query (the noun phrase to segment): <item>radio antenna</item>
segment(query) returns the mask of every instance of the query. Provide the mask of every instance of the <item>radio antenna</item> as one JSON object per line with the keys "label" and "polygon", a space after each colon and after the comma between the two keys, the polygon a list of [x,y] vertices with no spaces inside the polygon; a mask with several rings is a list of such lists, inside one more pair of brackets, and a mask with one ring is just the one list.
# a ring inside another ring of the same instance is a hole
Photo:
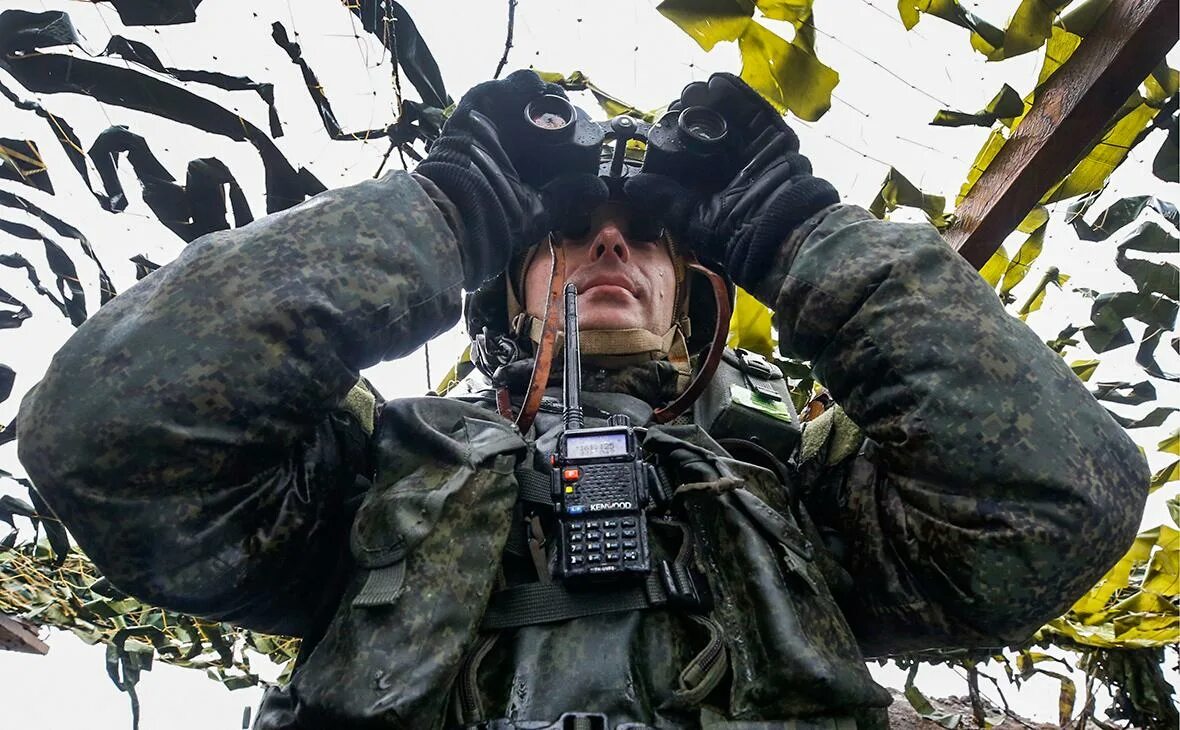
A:
{"label": "radio antenna", "polygon": [[564,404],[563,417],[565,430],[582,429],[584,425],[583,413],[580,404],[580,384],[581,380],[579,330],[577,315],[577,289],[573,283],[567,283],[565,289],[564,370],[563,396]]}

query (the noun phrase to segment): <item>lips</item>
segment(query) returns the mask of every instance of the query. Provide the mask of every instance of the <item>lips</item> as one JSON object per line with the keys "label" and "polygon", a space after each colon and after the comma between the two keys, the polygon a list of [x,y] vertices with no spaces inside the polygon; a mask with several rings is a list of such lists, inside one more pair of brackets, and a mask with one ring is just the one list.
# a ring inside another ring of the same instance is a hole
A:
{"label": "lips", "polygon": [[619,272],[594,272],[581,277],[575,277],[574,282],[579,294],[583,294],[597,287],[606,286],[618,287],[625,290],[634,297],[638,298],[638,292],[639,288],[631,278]]}

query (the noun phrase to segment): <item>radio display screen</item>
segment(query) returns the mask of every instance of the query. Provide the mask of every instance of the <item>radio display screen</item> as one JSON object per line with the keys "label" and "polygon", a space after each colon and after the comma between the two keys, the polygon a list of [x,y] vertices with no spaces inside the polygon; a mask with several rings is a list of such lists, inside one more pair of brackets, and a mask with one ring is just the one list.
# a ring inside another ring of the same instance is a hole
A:
{"label": "radio display screen", "polygon": [[623,455],[627,454],[627,435],[623,433],[609,433],[605,434],[572,435],[567,437],[566,442],[567,458],[581,458],[610,457]]}

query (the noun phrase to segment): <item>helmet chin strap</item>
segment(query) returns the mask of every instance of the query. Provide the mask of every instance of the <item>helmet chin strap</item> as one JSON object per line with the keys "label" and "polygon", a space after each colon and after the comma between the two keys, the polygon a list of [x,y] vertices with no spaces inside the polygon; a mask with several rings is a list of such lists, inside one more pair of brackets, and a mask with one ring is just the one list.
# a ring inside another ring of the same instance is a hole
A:
{"label": "helmet chin strap", "polygon": [[[580,346],[583,364],[610,369],[617,369],[630,365],[665,359],[675,365],[678,375],[677,392],[683,391],[691,378],[692,372],[686,337],[689,325],[687,318],[680,318],[662,336],[642,328],[632,328],[593,330],[583,330],[579,332]],[[522,313],[513,321],[513,331],[519,336],[527,336],[538,348],[542,338],[544,322],[526,313]],[[564,341],[564,332],[558,332],[555,348],[562,349]]]}
{"label": "helmet chin strap", "polygon": [[653,419],[658,423],[667,423],[683,413],[698,399],[712,379],[720,362],[728,336],[732,309],[725,281],[720,275],[701,264],[691,254],[688,259],[688,267],[702,274],[709,280],[716,305],[716,321],[713,337],[703,361],[694,378],[687,388],[676,398],[664,407],[658,408],[653,412]]}
{"label": "helmet chin strap", "polygon": [[[534,421],[549,379],[561,318],[560,313],[561,299],[565,283],[565,253],[562,246],[554,245],[552,233],[547,240],[551,259],[551,266],[549,278],[549,292],[532,372],[521,410],[514,420],[515,425],[520,433],[526,433]],[[501,415],[513,421],[508,390],[502,386],[497,389],[497,408]]]}

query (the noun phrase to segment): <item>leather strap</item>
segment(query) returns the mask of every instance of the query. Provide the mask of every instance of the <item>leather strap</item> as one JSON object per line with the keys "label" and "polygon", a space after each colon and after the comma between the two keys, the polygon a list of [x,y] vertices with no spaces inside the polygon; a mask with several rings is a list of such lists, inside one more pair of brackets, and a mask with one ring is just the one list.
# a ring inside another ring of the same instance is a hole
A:
{"label": "leather strap", "polygon": [[509,420],[514,421],[514,415],[512,411],[510,392],[506,386],[498,386],[495,390],[497,411],[500,415]]}
{"label": "leather strap", "polygon": [[551,233],[548,239],[551,257],[550,289],[545,311],[544,326],[534,362],[533,370],[520,413],[516,415],[515,424],[521,434],[527,433],[535,418],[547,385],[554,356],[556,339],[561,319],[559,306],[565,282],[565,253],[563,247],[555,245]]}
{"label": "leather strap", "polygon": [[683,413],[699,398],[712,379],[721,359],[729,331],[729,325],[732,314],[728,288],[721,276],[699,263],[694,257],[689,262],[688,267],[706,276],[712,287],[716,305],[716,321],[713,338],[704,361],[690,384],[679,396],[666,406],[656,409],[653,413],[653,420],[658,423],[667,423]]}

